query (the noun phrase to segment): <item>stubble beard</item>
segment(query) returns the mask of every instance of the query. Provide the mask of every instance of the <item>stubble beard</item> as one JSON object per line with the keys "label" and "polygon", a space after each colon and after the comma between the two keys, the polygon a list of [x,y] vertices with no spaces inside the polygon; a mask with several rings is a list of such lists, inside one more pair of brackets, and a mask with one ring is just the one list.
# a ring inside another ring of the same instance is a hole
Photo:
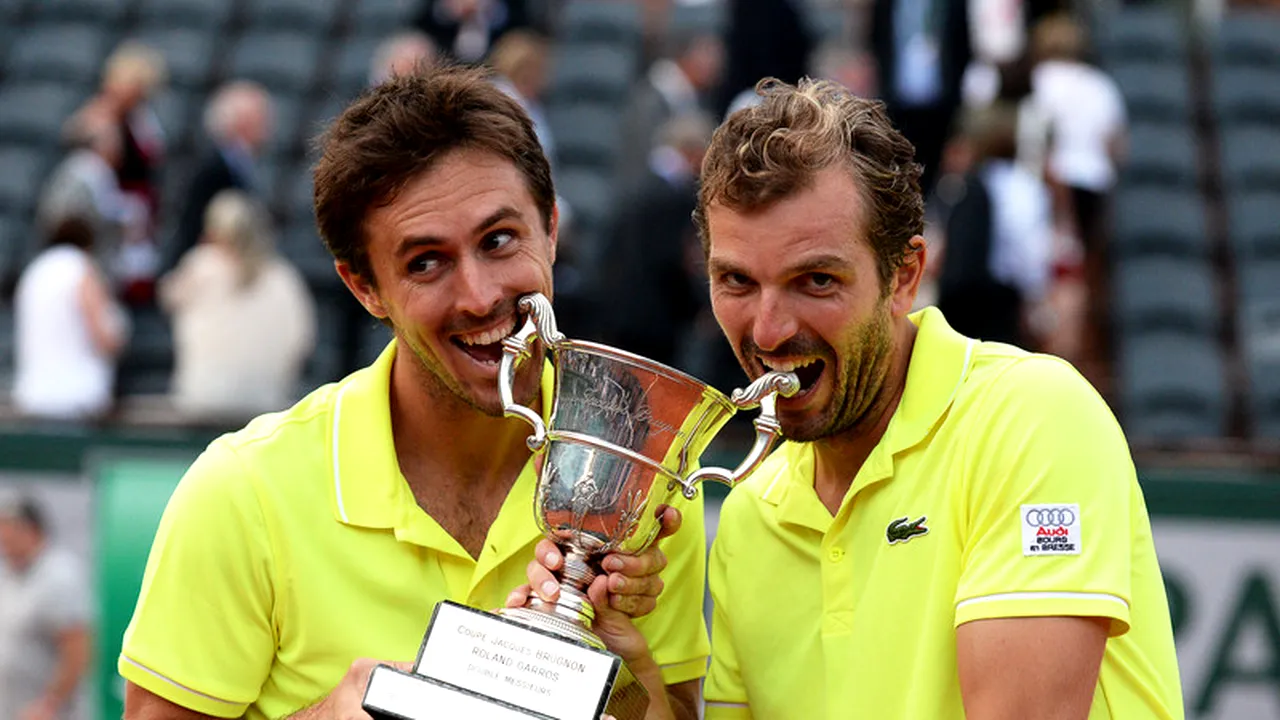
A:
{"label": "stubble beard", "polygon": [[819,416],[791,427],[782,419],[784,436],[799,442],[812,442],[847,433],[869,422],[871,414],[877,406],[892,359],[892,344],[890,334],[890,317],[885,303],[878,305],[872,316],[858,327],[843,353],[830,350],[830,355],[844,366],[842,373],[839,366],[832,368],[836,382],[830,402]]}

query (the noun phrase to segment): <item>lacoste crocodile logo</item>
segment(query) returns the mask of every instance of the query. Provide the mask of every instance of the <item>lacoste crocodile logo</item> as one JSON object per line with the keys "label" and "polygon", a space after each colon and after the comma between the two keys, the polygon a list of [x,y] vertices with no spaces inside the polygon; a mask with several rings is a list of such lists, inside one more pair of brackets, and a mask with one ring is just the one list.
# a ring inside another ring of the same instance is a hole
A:
{"label": "lacoste crocodile logo", "polygon": [[892,521],[887,527],[886,536],[889,544],[893,544],[907,541],[914,537],[928,534],[929,528],[924,524],[928,516],[923,516],[912,522],[908,522],[909,516]]}

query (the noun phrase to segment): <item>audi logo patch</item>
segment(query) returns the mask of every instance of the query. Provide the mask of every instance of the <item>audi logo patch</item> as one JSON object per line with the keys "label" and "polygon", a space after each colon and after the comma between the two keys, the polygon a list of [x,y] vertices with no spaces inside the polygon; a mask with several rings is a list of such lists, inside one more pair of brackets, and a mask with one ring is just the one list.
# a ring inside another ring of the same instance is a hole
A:
{"label": "audi logo patch", "polygon": [[1081,527],[1079,504],[1055,504],[1051,505],[1021,505],[1021,536],[1024,556],[1078,555],[1081,551]]}

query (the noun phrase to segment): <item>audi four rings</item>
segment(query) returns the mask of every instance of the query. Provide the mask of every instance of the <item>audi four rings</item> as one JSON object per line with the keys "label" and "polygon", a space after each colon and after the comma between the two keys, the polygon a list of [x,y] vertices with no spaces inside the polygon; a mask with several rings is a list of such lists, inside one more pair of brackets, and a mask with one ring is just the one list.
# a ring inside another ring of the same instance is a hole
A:
{"label": "audi four rings", "polygon": [[1076,517],[1075,512],[1068,508],[1036,508],[1028,511],[1025,518],[1028,525],[1039,527],[1061,526],[1074,524]]}

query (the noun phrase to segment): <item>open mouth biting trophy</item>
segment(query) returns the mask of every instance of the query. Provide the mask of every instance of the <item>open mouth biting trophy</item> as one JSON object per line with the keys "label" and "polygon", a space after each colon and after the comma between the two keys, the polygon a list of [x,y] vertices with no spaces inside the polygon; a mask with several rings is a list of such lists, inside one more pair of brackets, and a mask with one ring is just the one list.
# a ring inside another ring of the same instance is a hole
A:
{"label": "open mouth biting trophy", "polygon": [[[363,704],[372,717],[411,720],[443,717],[596,720],[605,712],[620,720],[639,720],[648,709],[649,695],[624,664],[592,631],[594,610],[586,591],[600,571],[599,562],[607,553],[641,553],[653,543],[661,528],[657,511],[680,494],[692,500],[703,480],[715,480],[733,486],[745,478],[762,462],[781,433],[774,410],[777,397],[795,395],[801,383],[793,373],[768,372],[730,397],[684,373],[651,360],[603,344],[567,339],[557,328],[551,302],[535,292],[518,300],[526,322],[516,334],[504,340],[498,381],[505,414],[528,422],[533,430],[526,443],[541,457],[533,509],[538,526],[558,547],[566,560],[557,574],[562,589],[556,602],[545,602],[533,594],[523,607],[486,612],[448,601],[437,604],[412,670],[406,673],[384,664],[373,670]],[[736,411],[758,407],[755,442],[738,468],[697,467],[701,454]],[[529,358],[535,341],[542,341],[554,368],[555,380],[549,421],[512,398],[516,369]]]}

